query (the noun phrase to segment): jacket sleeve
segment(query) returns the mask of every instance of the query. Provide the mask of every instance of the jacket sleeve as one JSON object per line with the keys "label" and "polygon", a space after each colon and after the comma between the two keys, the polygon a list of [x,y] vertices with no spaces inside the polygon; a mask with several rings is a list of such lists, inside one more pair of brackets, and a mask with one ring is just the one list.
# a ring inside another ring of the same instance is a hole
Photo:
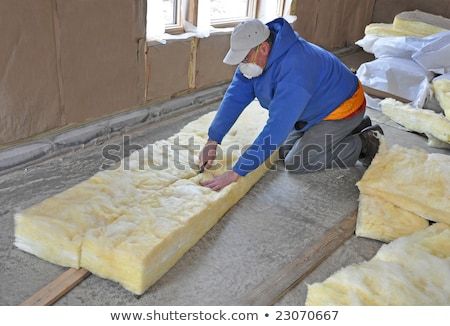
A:
{"label": "jacket sleeve", "polygon": [[310,93],[296,83],[285,81],[280,81],[277,86],[274,97],[269,107],[269,118],[264,128],[253,143],[241,156],[236,163],[233,169],[239,175],[244,176],[260,166],[284,141],[293,127],[298,118],[301,114],[311,97]]}
{"label": "jacket sleeve", "polygon": [[209,139],[221,143],[223,138],[229,131],[245,108],[254,100],[255,96],[252,85],[250,80],[246,79],[239,71],[237,68],[235,74],[231,83],[227,90],[215,116],[209,128],[208,133]]}

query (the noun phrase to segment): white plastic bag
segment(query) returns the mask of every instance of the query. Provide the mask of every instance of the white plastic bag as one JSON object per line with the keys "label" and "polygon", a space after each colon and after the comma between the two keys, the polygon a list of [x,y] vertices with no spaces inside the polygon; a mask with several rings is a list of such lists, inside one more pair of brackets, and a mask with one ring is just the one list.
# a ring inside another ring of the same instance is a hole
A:
{"label": "white plastic bag", "polygon": [[450,31],[432,35],[426,38],[427,43],[412,55],[413,60],[417,62],[423,67],[428,70],[434,72],[438,74],[444,74],[450,72]]}
{"label": "white plastic bag", "polygon": [[382,57],[366,63],[362,64],[357,71],[357,75],[363,85],[378,90],[386,92],[411,101],[411,105],[417,107],[422,107],[427,99],[432,95],[430,81],[434,78],[434,73],[427,71],[420,65],[411,59],[396,57]]}

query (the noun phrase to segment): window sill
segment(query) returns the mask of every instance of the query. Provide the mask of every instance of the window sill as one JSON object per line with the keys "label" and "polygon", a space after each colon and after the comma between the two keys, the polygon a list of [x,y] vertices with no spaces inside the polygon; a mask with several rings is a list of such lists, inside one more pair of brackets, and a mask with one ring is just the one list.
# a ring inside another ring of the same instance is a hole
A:
{"label": "window sill", "polygon": [[193,32],[187,32],[179,34],[171,34],[165,33],[159,38],[147,38],[147,46],[155,46],[163,44],[166,44],[167,41],[174,40],[186,40],[193,37],[204,38],[211,36],[209,35],[226,34],[231,34],[234,27],[228,27],[226,28],[214,28],[210,29],[206,36],[205,33]]}

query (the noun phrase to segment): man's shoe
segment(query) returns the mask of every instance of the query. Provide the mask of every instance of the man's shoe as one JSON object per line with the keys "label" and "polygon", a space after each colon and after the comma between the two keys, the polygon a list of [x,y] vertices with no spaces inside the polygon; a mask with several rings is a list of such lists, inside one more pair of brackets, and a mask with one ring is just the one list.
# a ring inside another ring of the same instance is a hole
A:
{"label": "man's shoe", "polygon": [[380,145],[380,141],[379,137],[384,134],[382,129],[379,125],[375,125],[366,128],[362,130],[359,134],[359,136],[362,142],[362,148],[360,156],[360,160],[365,167],[368,167],[377,153]]}
{"label": "man's shoe", "polygon": [[357,134],[359,133],[366,128],[372,126],[372,122],[369,116],[364,116],[363,120],[360,123],[351,133],[352,134]]}

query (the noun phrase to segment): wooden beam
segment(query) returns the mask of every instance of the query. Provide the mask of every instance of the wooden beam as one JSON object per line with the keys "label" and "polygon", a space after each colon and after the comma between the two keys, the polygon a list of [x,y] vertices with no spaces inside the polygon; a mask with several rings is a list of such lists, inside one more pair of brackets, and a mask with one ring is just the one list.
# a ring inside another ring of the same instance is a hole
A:
{"label": "wooden beam", "polygon": [[279,271],[264,281],[250,293],[234,304],[238,305],[257,306],[268,305],[272,305],[288,292],[307,276],[338,248],[354,234],[356,222],[357,209],[344,218],[334,227],[326,231],[322,238],[317,241],[307,248]]}
{"label": "wooden beam", "polygon": [[196,87],[197,65],[197,56],[199,40],[199,39],[195,37],[191,39],[190,53],[190,57],[188,73],[188,88],[191,89],[195,89]]}
{"label": "wooden beam", "polygon": [[188,3],[188,7],[187,11],[186,20],[195,26],[197,26],[198,20],[198,6],[199,8],[198,0],[190,0]]}
{"label": "wooden beam", "polygon": [[46,286],[37,292],[29,298],[19,305],[21,306],[48,306],[53,304],[91,274],[90,272],[84,269],[78,269],[70,268],[65,272]]}

